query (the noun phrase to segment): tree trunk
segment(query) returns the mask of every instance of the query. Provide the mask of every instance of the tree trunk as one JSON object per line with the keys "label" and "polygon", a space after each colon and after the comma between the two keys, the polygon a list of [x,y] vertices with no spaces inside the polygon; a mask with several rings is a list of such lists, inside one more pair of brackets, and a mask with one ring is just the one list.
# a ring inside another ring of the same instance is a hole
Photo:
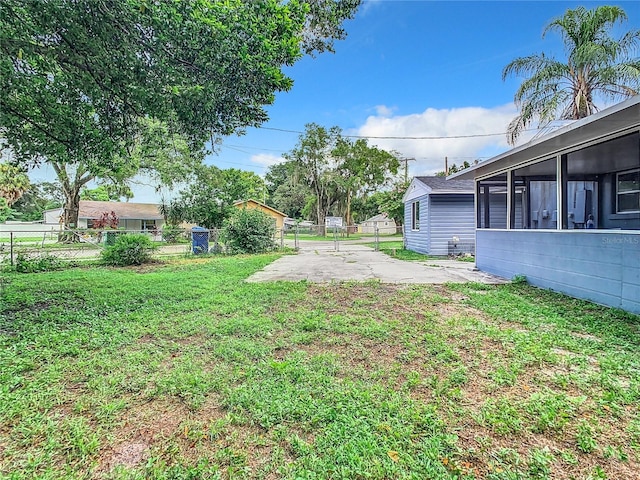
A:
{"label": "tree trunk", "polygon": [[323,213],[323,209],[319,207],[318,207],[317,211],[318,223],[318,235],[323,237],[326,236],[326,214]]}
{"label": "tree trunk", "polygon": [[64,201],[62,220],[64,231],[59,238],[59,242],[70,243],[78,241],[77,236],[67,231],[78,228],[79,210],[80,192],[81,188],[93,179],[94,177],[85,170],[79,166],[76,170],[73,181],[69,177],[65,164],[55,162],[51,162],[52,165],[62,186]]}
{"label": "tree trunk", "polygon": [[326,236],[326,232],[325,219],[326,215],[323,203],[323,197],[320,189],[316,186],[316,213],[318,225],[318,236]]}
{"label": "tree trunk", "polygon": [[79,205],[80,197],[79,193],[76,189],[66,200],[64,207],[63,218],[63,224],[68,228],[78,228],[79,209]]}
{"label": "tree trunk", "polygon": [[65,190],[65,201],[63,209],[62,221],[64,229],[64,231],[59,240],[64,243],[72,243],[78,241],[77,236],[67,231],[79,228],[78,227],[80,194],[79,193],[80,187],[73,185],[69,191]]}

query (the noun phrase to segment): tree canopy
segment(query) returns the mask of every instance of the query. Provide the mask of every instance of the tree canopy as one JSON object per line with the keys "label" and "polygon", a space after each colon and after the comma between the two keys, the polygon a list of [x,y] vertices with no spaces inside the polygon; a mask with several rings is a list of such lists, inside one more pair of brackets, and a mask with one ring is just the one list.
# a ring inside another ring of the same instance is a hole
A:
{"label": "tree canopy", "polygon": [[640,44],[640,30],[631,30],[617,39],[610,36],[613,26],[627,19],[626,13],[618,6],[599,6],[589,10],[581,6],[574,9],[569,9],[562,17],[552,20],[545,28],[543,37],[549,32],[556,32],[560,34],[564,43],[566,59],[559,61],[543,53],[515,59],[503,69],[503,80],[512,75],[524,76],[524,80],[516,92],[514,100],[521,113],[508,125],[508,141],[513,144],[523,130],[535,120],[543,125],[557,119],[571,120],[583,118],[597,111],[597,99],[620,100],[637,94],[640,90],[640,62],[638,55]]}
{"label": "tree canopy", "polygon": [[291,188],[298,184],[307,185],[313,198],[313,220],[320,225],[324,224],[326,216],[330,213],[339,214],[345,217],[347,224],[353,225],[351,204],[355,196],[368,194],[387,184],[393,174],[397,173],[399,162],[396,155],[369,145],[366,139],[353,140],[343,135],[341,129],[335,126],[329,129],[314,123],[306,124],[305,132],[300,135],[297,145],[283,156],[291,163],[294,173],[295,183],[289,183]]}
{"label": "tree canopy", "polygon": [[[105,178],[115,183],[131,177],[145,159],[157,170],[158,159],[145,157],[143,145],[156,145],[153,129],[164,129],[163,138],[172,143],[177,137],[193,153],[201,152],[205,142],[243,131],[247,126],[258,126],[268,118],[264,107],[274,102],[275,93],[291,89],[292,81],[282,70],[305,55],[331,50],[334,40],[345,37],[341,22],[353,16],[361,0],[227,0],[197,0],[176,2],[137,0],[3,0],[0,26],[0,129],[18,162],[32,166],[44,161],[52,164],[65,193],[65,224],[74,224],[80,189],[94,178]],[[185,159],[183,146],[170,145],[177,155]],[[159,174],[163,181],[168,178],[164,173],[177,174],[176,167]]]}
{"label": "tree canopy", "polygon": [[61,188],[59,184],[50,182],[40,182],[38,183],[31,183],[29,189],[25,191],[21,198],[12,205],[14,211],[12,217],[8,219],[27,221],[38,221],[43,219],[44,210],[57,208],[61,206],[63,202]]}
{"label": "tree canopy", "polygon": [[207,228],[219,228],[234,210],[233,203],[239,200],[247,200],[251,198],[261,201],[265,194],[264,180],[255,173],[234,169],[228,169],[222,170],[214,166],[202,166],[198,170],[194,181],[181,191],[179,195],[167,205],[163,207],[165,215],[170,223],[176,224],[182,221],[191,222]]}
{"label": "tree canopy", "polygon": [[360,0],[294,0],[283,2],[267,0],[232,0],[228,1],[196,0],[185,2],[151,2],[143,0],[116,0],[105,2],[90,0],[4,0],[0,20],[0,83],[3,93],[0,99],[0,126],[17,156],[28,161],[54,156],[99,157],[105,161],[134,141],[140,116],[149,116],[161,120],[199,147],[208,139],[240,131],[247,126],[257,126],[268,118],[263,106],[273,103],[275,92],[289,90],[293,81],[282,72],[282,67],[293,64],[305,53],[320,52],[332,48],[333,41],[343,37],[342,21],[353,16]]}

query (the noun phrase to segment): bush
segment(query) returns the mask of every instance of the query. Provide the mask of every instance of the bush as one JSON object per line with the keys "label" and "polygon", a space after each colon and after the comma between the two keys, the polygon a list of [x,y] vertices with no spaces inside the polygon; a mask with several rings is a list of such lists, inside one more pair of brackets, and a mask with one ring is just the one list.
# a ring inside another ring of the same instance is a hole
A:
{"label": "bush", "polygon": [[225,220],[222,232],[223,241],[225,242],[230,253],[263,253],[274,249],[276,245],[274,241],[276,230],[274,219],[263,212],[256,209],[248,209],[244,208],[236,211],[227,219]]}
{"label": "bush", "polygon": [[176,225],[165,224],[162,229],[162,240],[170,244],[174,243],[178,243],[179,239],[184,233],[183,229]]}
{"label": "bush", "polygon": [[108,265],[120,266],[139,265],[151,261],[151,255],[156,248],[148,236],[141,234],[123,234],[116,237],[114,244],[106,247],[101,254],[102,262]]}
{"label": "bush", "polygon": [[21,253],[17,255],[15,262],[15,271],[22,273],[30,273],[51,271],[63,269],[67,264],[62,260],[55,256],[46,254],[33,257],[29,257]]}

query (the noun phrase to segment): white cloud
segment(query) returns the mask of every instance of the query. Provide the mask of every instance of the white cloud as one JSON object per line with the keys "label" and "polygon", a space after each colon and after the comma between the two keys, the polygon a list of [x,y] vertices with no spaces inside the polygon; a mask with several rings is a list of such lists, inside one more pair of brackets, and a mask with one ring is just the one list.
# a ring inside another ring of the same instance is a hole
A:
{"label": "white cloud", "polygon": [[281,156],[264,153],[259,153],[261,154],[252,155],[250,159],[252,163],[255,163],[259,165],[267,167],[273,165],[284,162],[286,160]]}
{"label": "white cloud", "polygon": [[[495,155],[509,149],[504,133],[509,123],[517,114],[513,103],[493,108],[467,107],[451,109],[437,109],[429,108],[421,113],[406,115],[390,116],[391,110],[384,106],[376,106],[377,115],[368,117],[364,124],[356,130],[354,134],[371,137],[451,137],[460,136],[464,138],[408,139],[371,139],[369,143],[385,149],[397,151],[406,158],[415,158],[416,162],[409,162],[409,170],[412,175],[428,175],[444,169],[444,158],[448,157],[450,163],[460,164],[465,160],[471,162],[476,159]],[[492,137],[480,135],[503,133]]]}
{"label": "white cloud", "polygon": [[384,105],[376,105],[375,109],[377,116],[386,117],[390,117],[393,113],[395,109],[394,107],[388,107]]}

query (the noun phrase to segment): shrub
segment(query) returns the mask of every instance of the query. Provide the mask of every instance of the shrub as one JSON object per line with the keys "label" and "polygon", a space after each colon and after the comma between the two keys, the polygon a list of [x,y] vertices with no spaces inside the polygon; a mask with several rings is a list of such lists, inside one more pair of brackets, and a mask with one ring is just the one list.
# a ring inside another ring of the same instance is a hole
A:
{"label": "shrub", "polygon": [[30,257],[21,253],[16,256],[15,265],[15,271],[22,273],[31,273],[58,270],[64,268],[67,264],[62,260],[55,256],[46,254],[33,257],[31,257]]}
{"label": "shrub", "polygon": [[151,255],[156,248],[149,238],[149,237],[143,234],[124,234],[117,236],[113,245],[106,246],[101,254],[102,262],[108,265],[120,266],[135,265],[139,265],[151,261]]}
{"label": "shrub", "polygon": [[274,219],[263,212],[256,209],[248,209],[244,208],[236,211],[227,219],[225,220],[222,232],[223,241],[225,242],[230,253],[261,253],[273,250],[276,246],[274,240],[276,229]]}
{"label": "shrub", "polygon": [[176,225],[165,224],[162,229],[162,238],[164,242],[171,243],[178,243],[180,236],[183,235],[184,231],[183,229]]}

